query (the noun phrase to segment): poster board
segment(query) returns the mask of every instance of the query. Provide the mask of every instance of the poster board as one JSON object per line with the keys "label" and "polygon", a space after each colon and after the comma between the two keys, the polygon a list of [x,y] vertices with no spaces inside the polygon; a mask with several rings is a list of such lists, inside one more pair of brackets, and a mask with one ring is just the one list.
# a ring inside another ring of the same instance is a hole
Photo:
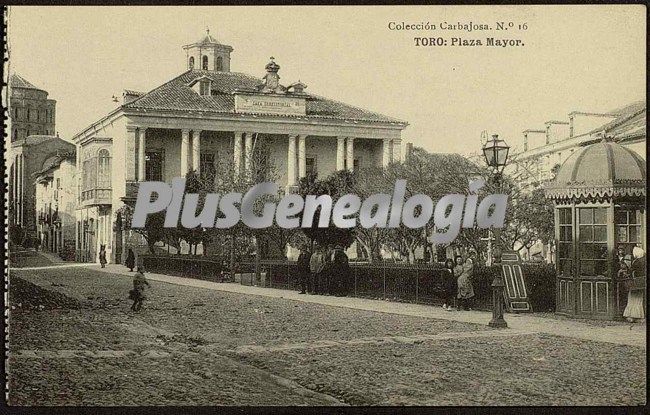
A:
{"label": "poster board", "polygon": [[501,258],[502,275],[505,283],[504,297],[506,305],[507,312],[532,312],[532,308],[529,301],[527,289],[523,271],[521,266],[522,262],[519,254],[515,251],[503,251]]}

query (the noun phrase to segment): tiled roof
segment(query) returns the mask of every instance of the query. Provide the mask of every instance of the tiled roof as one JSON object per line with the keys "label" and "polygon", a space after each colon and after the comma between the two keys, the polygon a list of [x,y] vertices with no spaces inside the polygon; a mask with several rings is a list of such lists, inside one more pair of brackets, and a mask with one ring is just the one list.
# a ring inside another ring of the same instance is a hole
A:
{"label": "tiled roof", "polygon": [[35,86],[17,74],[12,74],[10,81],[10,84],[12,88],[16,88],[33,89],[43,91],[42,89]]}
{"label": "tiled roof", "polygon": [[[233,92],[237,90],[256,89],[262,82],[259,78],[243,73],[210,71],[193,69],[186,72],[153,90],[124,105],[123,108],[129,109],[199,111],[221,113],[234,113],[234,97]],[[333,119],[375,122],[398,123],[407,124],[404,121],[319,96],[305,93],[307,97],[306,105],[307,117]],[[188,84],[192,81],[202,76],[209,77],[212,81],[213,96],[199,96]]]}
{"label": "tiled roof", "polygon": [[638,109],[634,112],[624,114],[604,125],[593,130],[591,133],[597,133],[595,132],[605,131],[610,135],[626,135],[640,128],[645,129],[646,123],[646,108],[644,104],[643,108]]}
{"label": "tiled roof", "polygon": [[38,177],[44,175],[54,168],[59,166],[64,160],[75,161],[76,159],[76,153],[74,150],[72,151],[58,154],[46,160],[46,163],[41,170],[37,171],[32,174],[33,177]]}

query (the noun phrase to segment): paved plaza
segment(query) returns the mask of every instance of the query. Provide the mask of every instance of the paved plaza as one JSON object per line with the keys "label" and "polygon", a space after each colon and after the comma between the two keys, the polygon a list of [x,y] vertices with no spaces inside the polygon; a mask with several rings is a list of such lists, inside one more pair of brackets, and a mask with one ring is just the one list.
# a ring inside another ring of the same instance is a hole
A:
{"label": "paved plaza", "polygon": [[579,321],[539,315],[506,315],[510,328],[497,330],[485,326],[491,314],[478,311],[446,312],[437,307],[352,298],[300,295],[295,292],[148,274],[153,289],[141,313],[130,313],[128,295],[132,275],[125,267],[48,263],[47,257],[37,256],[32,267],[28,260],[12,270],[10,284],[9,403],[23,405],[554,405],[586,404],[592,405],[645,404],[645,326],[611,322]]}

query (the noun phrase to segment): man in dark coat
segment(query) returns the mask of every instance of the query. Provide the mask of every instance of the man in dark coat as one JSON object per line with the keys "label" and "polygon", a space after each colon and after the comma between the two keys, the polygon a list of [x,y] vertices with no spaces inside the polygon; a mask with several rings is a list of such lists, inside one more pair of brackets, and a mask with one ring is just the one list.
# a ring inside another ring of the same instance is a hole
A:
{"label": "man in dark coat", "polygon": [[129,249],[125,263],[126,267],[129,268],[130,272],[132,272],[135,267],[136,263],[135,264],[136,259],[134,254],[133,249],[129,248]]}
{"label": "man in dark coat", "polygon": [[311,294],[313,291],[311,286],[308,282],[310,275],[310,259],[311,255],[309,251],[302,247],[297,261],[297,265],[300,281],[300,287],[301,289],[300,294],[304,294],[308,292]]}
{"label": "man in dark coat", "polygon": [[343,249],[339,244],[332,251],[330,255],[329,277],[330,283],[330,293],[337,296],[346,296],[349,291],[351,276],[351,267],[350,269],[348,258]]}

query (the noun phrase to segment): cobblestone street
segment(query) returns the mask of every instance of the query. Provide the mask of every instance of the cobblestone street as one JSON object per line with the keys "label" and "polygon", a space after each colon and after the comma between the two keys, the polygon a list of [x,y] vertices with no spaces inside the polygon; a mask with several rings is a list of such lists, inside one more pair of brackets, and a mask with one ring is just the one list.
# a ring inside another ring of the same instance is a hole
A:
{"label": "cobblestone street", "polygon": [[10,280],[9,403],[20,405],[441,405],[640,404],[645,402],[645,348],[566,337],[519,329],[493,330],[482,324],[371,311],[151,281],[150,297],[141,313],[130,312],[127,296],[132,282],[128,276],[78,266],[46,269],[13,269]]}

